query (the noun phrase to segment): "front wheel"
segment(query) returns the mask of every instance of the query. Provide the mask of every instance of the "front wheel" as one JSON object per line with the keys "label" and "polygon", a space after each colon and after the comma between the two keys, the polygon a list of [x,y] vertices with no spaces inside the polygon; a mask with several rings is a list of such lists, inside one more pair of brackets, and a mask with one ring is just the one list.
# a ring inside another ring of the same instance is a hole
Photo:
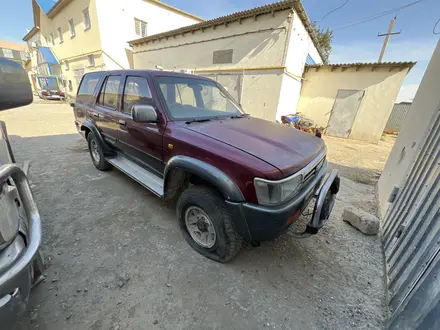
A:
{"label": "front wheel", "polygon": [[201,186],[191,186],[182,193],[177,203],[177,215],[181,231],[188,244],[195,250],[202,255],[215,261],[224,263],[233,259],[242,247],[242,239],[237,232],[232,219],[227,209],[224,201],[215,190]]}

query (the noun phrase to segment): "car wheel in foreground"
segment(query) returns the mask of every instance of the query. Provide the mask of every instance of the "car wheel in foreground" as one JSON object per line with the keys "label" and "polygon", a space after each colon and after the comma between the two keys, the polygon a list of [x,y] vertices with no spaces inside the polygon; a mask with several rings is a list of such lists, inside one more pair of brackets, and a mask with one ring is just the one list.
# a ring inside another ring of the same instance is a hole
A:
{"label": "car wheel in foreground", "polygon": [[202,255],[215,261],[224,263],[233,259],[242,247],[242,239],[236,231],[231,217],[227,209],[224,201],[215,190],[201,186],[191,186],[182,193],[177,203],[177,213],[180,229],[185,239],[192,248]]}
{"label": "car wheel in foreground", "polygon": [[102,148],[93,132],[90,132],[87,136],[88,145],[93,164],[94,164],[97,169],[103,171],[109,170],[111,166],[105,159],[105,157]]}

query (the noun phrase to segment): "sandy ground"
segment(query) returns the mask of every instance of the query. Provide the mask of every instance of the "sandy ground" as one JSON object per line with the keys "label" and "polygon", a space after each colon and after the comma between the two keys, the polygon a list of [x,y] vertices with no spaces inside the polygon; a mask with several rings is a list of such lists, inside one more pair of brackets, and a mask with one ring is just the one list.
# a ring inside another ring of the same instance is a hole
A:
{"label": "sandy ground", "polygon": [[337,168],[343,176],[357,182],[371,185],[375,185],[386,163],[388,156],[397,137],[396,135],[384,135],[377,145],[360,141],[349,140],[326,136],[324,137],[328,150],[327,158],[333,168]]}
{"label": "sandy ground", "polygon": [[[71,108],[66,105],[39,103],[27,107],[0,113],[0,120],[6,121],[17,161],[31,160],[30,176],[43,223],[44,235],[43,252],[47,263],[46,280],[32,291],[28,314],[18,329],[266,329],[380,329],[385,315],[385,296],[383,262],[379,237],[367,237],[340,220],[344,205],[353,204],[371,212],[375,209],[373,186],[342,178],[341,189],[331,218],[319,234],[305,240],[296,240],[287,233],[272,242],[263,243],[259,248],[246,247],[230,264],[218,264],[195,253],[184,241],[180,234],[173,210],[167,208],[154,196],[118,171],[99,172],[93,166],[84,140],[75,132]],[[331,166],[344,169],[343,175],[349,176],[358,171],[379,171],[384,162],[376,161],[379,146],[363,145],[361,150],[350,141],[326,138]],[[372,158],[363,161],[367,151]]]}

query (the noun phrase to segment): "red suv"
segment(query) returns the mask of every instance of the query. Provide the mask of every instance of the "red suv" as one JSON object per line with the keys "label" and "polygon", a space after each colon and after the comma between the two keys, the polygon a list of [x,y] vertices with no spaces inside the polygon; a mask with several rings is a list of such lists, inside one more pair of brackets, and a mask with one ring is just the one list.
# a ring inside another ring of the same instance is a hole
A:
{"label": "red suv", "polygon": [[242,111],[241,107],[220,84],[205,77],[172,72],[143,70],[137,71],[123,70],[87,73],[83,76],[74,105],[75,123],[78,130],[87,140],[92,160],[97,169],[104,171],[114,167],[122,171],[168,203],[176,204],[178,222],[185,240],[199,253],[218,262],[226,262],[235,257],[245,241],[255,244],[275,238],[294,222],[311,200],[315,198],[313,214],[305,232],[296,234],[303,236],[317,233],[331,212],[340,185],[336,170],[326,175],[326,148],[324,142],[319,138],[282,125],[251,117]]}

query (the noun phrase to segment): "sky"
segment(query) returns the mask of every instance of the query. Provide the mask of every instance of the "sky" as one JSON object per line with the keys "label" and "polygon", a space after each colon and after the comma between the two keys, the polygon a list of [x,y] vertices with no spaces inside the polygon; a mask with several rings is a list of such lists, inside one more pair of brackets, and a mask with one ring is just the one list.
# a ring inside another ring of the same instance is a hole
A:
{"label": "sky", "polygon": [[[347,0],[303,0],[303,4],[311,21],[317,21],[322,28],[330,28],[333,32],[332,52],[329,63],[372,62],[377,61],[384,40],[383,37],[377,37],[377,33],[386,33],[391,19],[397,14],[397,20],[394,28],[395,32],[402,31],[400,35],[391,36],[383,61],[418,61],[416,65],[407,76],[402,87],[397,101],[411,101],[422,78],[440,35],[434,35],[433,30],[436,23],[440,18],[440,0],[423,0],[419,3],[401,10],[364,23],[347,27],[350,23],[358,22],[368,17],[411,3],[417,0],[349,0],[346,5],[321,20],[325,14],[345,3]],[[210,19],[274,2],[265,0],[162,0],[166,3],[206,19]],[[26,33],[33,25],[31,0],[13,0],[0,9],[0,40],[19,42]],[[436,29],[440,34],[440,22]]]}

